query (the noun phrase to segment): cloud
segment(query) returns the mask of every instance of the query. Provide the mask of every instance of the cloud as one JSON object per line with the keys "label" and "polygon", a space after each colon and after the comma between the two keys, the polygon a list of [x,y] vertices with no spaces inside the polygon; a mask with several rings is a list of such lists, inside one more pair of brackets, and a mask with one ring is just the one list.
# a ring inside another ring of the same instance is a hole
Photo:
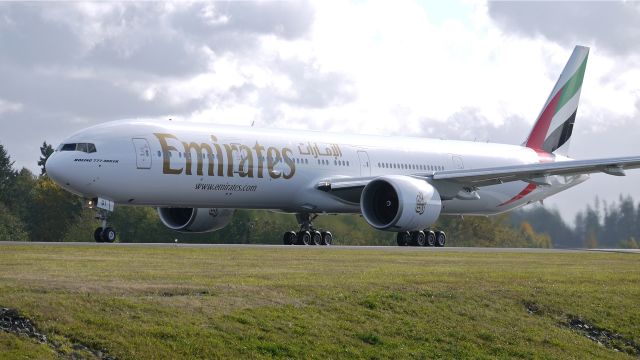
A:
{"label": "cloud", "polygon": [[517,116],[512,116],[506,119],[503,124],[495,124],[485,117],[481,113],[478,109],[470,108],[463,108],[458,112],[453,114],[445,121],[431,121],[425,120],[422,124],[421,136],[445,139],[501,143],[506,144],[519,145],[523,143],[529,134],[531,127],[525,119]]}
{"label": "cloud", "polygon": [[4,100],[0,98],[0,116],[2,113],[13,112],[18,112],[22,110],[23,105],[19,103],[15,103]]}
{"label": "cloud", "polygon": [[274,35],[288,40],[292,40],[305,35],[313,22],[314,11],[310,3],[306,1],[294,2],[283,2],[269,1],[265,2],[237,1],[201,3],[193,4],[176,12],[172,20],[173,26],[209,43],[212,47],[219,48],[223,50],[241,48],[251,42],[251,37],[258,35]]}
{"label": "cloud", "polygon": [[640,41],[640,32],[637,27],[640,22],[640,3],[631,1],[488,1],[489,15],[507,31],[533,37],[541,35],[565,46],[572,46],[576,44],[591,44],[617,55],[638,55],[637,45]]}

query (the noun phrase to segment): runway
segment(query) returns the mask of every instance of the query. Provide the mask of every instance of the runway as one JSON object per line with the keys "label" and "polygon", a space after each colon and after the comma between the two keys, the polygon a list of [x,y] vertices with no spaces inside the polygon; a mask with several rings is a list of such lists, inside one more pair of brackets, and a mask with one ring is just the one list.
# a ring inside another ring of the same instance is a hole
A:
{"label": "runway", "polygon": [[640,249],[582,249],[578,248],[570,249],[519,248],[500,248],[478,247],[410,247],[388,246],[349,246],[343,245],[321,246],[304,246],[282,245],[256,244],[199,244],[177,243],[105,243],[83,242],[0,242],[0,246],[16,245],[23,246],[91,246],[114,247],[139,247],[162,248],[174,247],[177,248],[245,248],[268,249],[290,249],[316,251],[365,250],[408,252],[426,251],[431,252],[454,252],[477,253],[566,253],[589,252],[610,252],[636,254],[640,254]]}

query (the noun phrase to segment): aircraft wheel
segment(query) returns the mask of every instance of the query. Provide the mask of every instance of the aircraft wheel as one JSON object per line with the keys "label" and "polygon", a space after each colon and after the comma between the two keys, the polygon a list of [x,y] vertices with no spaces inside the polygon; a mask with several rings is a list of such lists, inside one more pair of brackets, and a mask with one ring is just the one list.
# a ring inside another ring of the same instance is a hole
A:
{"label": "aircraft wheel", "polygon": [[311,232],[311,238],[310,245],[323,245],[321,232],[320,232],[316,230]]}
{"label": "aircraft wheel", "polygon": [[309,231],[299,231],[297,235],[297,244],[300,245],[309,245],[311,242],[311,235]]}
{"label": "aircraft wheel", "polygon": [[426,239],[425,243],[426,242],[425,246],[433,247],[436,243],[436,234],[432,231],[427,231],[425,235]]}
{"label": "aircraft wheel", "polygon": [[102,233],[102,238],[103,242],[113,243],[116,239],[116,230],[110,227],[106,227]]}
{"label": "aircraft wheel", "polygon": [[412,233],[412,243],[414,246],[418,246],[422,247],[425,246],[426,242],[426,237],[424,232],[422,231],[416,231]]}
{"label": "aircraft wheel", "polygon": [[397,234],[397,238],[396,238],[398,246],[408,246],[411,239],[411,236],[409,232],[400,232],[398,233]]}
{"label": "aircraft wheel", "polygon": [[445,233],[441,231],[437,231],[435,234],[436,236],[436,240],[435,245],[438,247],[444,247],[446,242],[446,237]]}
{"label": "aircraft wheel", "polygon": [[293,231],[288,231],[290,232],[285,232],[283,236],[283,244],[286,245],[295,245],[297,241],[297,236],[295,232]]}
{"label": "aircraft wheel", "polygon": [[103,242],[102,234],[103,232],[103,228],[101,227],[99,227],[95,229],[94,234],[94,238],[95,242],[99,243]]}
{"label": "aircraft wheel", "polygon": [[327,231],[323,231],[321,234],[322,241],[322,245],[330,246],[332,243],[333,238],[331,232]]}

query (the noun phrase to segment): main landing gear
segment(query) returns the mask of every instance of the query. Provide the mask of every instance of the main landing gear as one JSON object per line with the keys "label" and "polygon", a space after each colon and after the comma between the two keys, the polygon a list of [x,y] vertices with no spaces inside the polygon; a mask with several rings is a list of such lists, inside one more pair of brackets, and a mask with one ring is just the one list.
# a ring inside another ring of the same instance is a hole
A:
{"label": "main landing gear", "polygon": [[422,231],[402,232],[397,233],[397,237],[396,237],[398,246],[429,246],[444,247],[446,242],[446,234],[441,231],[437,231],[426,230]]}
{"label": "main landing gear", "polygon": [[97,211],[96,219],[101,220],[102,226],[97,228],[94,232],[94,240],[99,243],[103,243],[104,242],[109,243],[113,243],[116,239],[116,231],[111,227],[107,226],[107,217],[108,211],[103,209],[96,209]]}
{"label": "main landing gear", "polygon": [[317,216],[316,214],[303,213],[301,214],[296,214],[296,218],[300,226],[300,230],[297,232],[293,231],[285,232],[283,236],[283,243],[286,245],[331,245],[333,238],[331,232],[315,229],[312,222]]}

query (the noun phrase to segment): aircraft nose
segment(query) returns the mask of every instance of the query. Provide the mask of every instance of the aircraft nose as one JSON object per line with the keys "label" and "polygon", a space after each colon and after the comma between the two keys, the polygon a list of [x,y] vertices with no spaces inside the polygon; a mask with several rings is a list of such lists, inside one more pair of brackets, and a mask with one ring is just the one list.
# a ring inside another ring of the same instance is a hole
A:
{"label": "aircraft nose", "polygon": [[50,155],[45,164],[45,169],[48,176],[50,178],[59,185],[64,185],[64,181],[63,174],[64,174],[61,163],[60,158],[56,152]]}

